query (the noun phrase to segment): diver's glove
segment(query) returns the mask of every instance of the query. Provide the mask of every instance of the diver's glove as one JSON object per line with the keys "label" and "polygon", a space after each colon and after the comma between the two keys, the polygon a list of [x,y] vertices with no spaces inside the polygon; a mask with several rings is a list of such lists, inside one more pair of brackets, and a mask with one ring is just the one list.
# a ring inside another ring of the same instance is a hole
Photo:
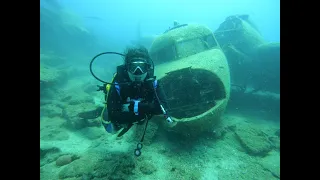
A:
{"label": "diver's glove", "polygon": [[103,91],[106,95],[108,93],[106,89],[106,85],[108,84],[104,84],[104,85],[99,86],[101,85],[96,85],[98,89],[95,91]]}
{"label": "diver's glove", "polygon": [[136,100],[132,99],[132,101],[129,96],[127,99],[127,103],[122,105],[122,112],[134,112],[136,116],[137,115],[138,115],[140,111],[139,109],[140,105],[140,100]]}
{"label": "diver's glove", "polygon": [[128,103],[127,104],[123,104],[122,107],[122,112],[130,112],[130,109],[132,109],[128,107],[132,104]]}
{"label": "diver's glove", "polygon": [[122,105],[122,112],[133,112],[137,115],[139,115],[139,113],[146,113],[150,112],[153,107],[153,105],[152,104],[140,102],[139,100],[131,100],[130,102]]}
{"label": "diver's glove", "polygon": [[132,105],[131,104],[130,97],[127,98],[127,103],[123,104],[122,107],[121,111],[124,112],[128,112],[132,111],[132,108],[128,106]]}
{"label": "diver's glove", "polygon": [[174,122],[170,116],[168,116],[167,115],[166,120],[168,123],[173,123]]}
{"label": "diver's glove", "polygon": [[172,119],[167,113],[163,106],[160,104],[161,109],[165,118],[167,122],[171,124],[172,123],[174,122]]}
{"label": "diver's glove", "polygon": [[136,115],[149,113],[153,111],[155,105],[152,103],[142,102],[139,100],[131,99],[128,96],[127,100],[127,103],[122,105],[122,112],[134,112],[135,114]]}

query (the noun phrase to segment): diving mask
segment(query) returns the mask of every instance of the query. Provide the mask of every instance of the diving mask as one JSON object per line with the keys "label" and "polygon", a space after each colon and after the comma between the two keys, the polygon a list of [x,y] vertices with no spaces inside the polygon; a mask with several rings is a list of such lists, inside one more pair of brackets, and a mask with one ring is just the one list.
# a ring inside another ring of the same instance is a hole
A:
{"label": "diving mask", "polygon": [[129,63],[127,64],[127,68],[128,72],[132,74],[133,75],[142,75],[146,73],[147,73],[149,65],[146,61],[147,60],[141,59],[134,59]]}

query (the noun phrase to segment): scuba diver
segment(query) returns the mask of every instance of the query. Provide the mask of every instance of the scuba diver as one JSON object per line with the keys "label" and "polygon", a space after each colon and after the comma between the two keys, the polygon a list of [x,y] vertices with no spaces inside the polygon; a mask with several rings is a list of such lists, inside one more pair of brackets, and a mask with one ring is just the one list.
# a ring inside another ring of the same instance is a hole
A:
{"label": "scuba diver", "polygon": [[[91,62],[90,69],[93,76],[100,81],[104,82],[103,86],[99,86],[98,90],[104,91],[106,104],[103,108],[99,108],[93,113],[88,114],[96,114],[101,112],[101,122],[107,132],[113,134],[117,134],[117,137],[121,137],[135,124],[141,125],[145,124],[144,132],[142,137],[135,150],[135,155],[138,156],[141,154],[142,143],[149,120],[155,115],[164,115],[165,119],[169,124],[174,122],[167,112],[168,107],[166,99],[161,83],[154,75],[154,65],[146,47],[140,47],[136,48],[128,48],[124,54],[109,52],[98,54]],[[116,54],[124,56],[124,64],[117,67],[117,72],[115,74],[111,83],[105,82],[96,77],[91,70],[91,66],[94,59],[101,54],[109,54]],[[86,116],[87,113],[82,113],[82,116]]]}

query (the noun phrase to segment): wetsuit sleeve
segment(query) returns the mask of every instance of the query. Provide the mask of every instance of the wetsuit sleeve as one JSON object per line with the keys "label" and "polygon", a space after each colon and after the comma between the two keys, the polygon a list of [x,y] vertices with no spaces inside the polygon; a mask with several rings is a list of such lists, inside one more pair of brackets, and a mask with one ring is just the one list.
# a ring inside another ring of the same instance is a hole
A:
{"label": "wetsuit sleeve", "polygon": [[[164,108],[167,112],[168,110],[168,105],[165,93],[164,92],[163,87],[159,80],[158,81],[158,82],[156,90],[156,94],[154,94],[154,103],[142,103],[144,102],[139,103],[139,111],[140,113],[144,113],[156,115],[159,115],[163,113],[161,109],[160,104],[161,103]],[[160,101],[161,102],[159,103],[158,99],[159,98]],[[157,97],[158,95],[158,98]]]}

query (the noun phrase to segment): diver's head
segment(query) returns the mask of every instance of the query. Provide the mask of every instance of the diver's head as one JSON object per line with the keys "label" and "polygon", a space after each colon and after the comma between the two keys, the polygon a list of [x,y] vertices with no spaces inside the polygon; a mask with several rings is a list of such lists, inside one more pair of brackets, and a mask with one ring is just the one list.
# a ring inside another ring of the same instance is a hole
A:
{"label": "diver's head", "polygon": [[144,47],[140,47],[136,48],[128,48],[125,54],[125,64],[127,72],[129,77],[132,82],[143,82],[147,77],[151,70],[152,72],[153,70],[153,68],[151,63],[151,59],[149,55],[148,50]]}

